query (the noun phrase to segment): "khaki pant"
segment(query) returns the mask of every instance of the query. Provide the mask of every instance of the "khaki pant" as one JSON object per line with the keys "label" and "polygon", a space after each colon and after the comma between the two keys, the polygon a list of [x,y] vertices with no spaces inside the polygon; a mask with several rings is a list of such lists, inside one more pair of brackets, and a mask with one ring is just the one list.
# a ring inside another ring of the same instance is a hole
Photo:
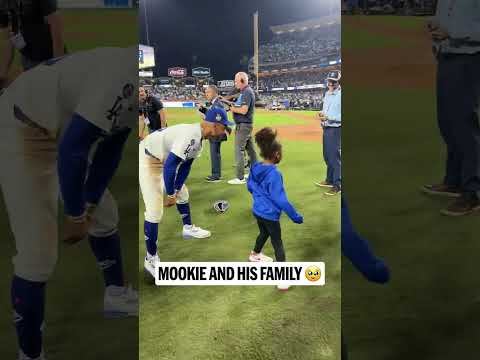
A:
{"label": "khaki pant", "polygon": [[257,159],[252,137],[253,126],[254,125],[250,124],[241,123],[236,125],[235,130],[235,148],[236,170],[236,174],[238,179],[243,179],[245,172],[245,150],[247,153],[251,164],[255,163]]}

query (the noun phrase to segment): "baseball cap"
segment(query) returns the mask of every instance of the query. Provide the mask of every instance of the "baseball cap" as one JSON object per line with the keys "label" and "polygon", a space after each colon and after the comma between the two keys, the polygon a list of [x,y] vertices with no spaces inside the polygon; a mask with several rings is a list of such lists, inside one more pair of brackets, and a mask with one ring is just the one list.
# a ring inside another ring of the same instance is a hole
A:
{"label": "baseball cap", "polygon": [[327,80],[337,81],[338,82],[340,80],[341,76],[341,72],[339,71],[330,71],[327,76]]}
{"label": "baseball cap", "polygon": [[217,123],[224,125],[225,127],[232,126],[235,124],[233,122],[228,121],[228,116],[226,112],[223,108],[217,107],[212,107],[206,112],[204,120],[208,122]]}

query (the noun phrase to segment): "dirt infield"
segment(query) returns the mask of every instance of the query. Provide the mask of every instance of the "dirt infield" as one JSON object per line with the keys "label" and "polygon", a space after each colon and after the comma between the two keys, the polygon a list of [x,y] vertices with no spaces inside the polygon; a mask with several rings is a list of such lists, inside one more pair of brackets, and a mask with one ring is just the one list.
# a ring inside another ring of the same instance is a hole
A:
{"label": "dirt infield", "polygon": [[311,115],[300,114],[293,111],[288,112],[291,117],[297,120],[301,120],[303,122],[307,122],[307,124],[297,125],[281,125],[276,127],[280,139],[300,141],[317,142],[322,142],[322,130],[319,121],[314,118],[313,114]]}
{"label": "dirt infield", "polygon": [[374,86],[409,88],[433,88],[435,80],[435,62],[432,53],[432,46],[425,27],[419,26],[408,28],[397,23],[376,22],[372,23],[370,18],[362,17],[345,17],[344,21],[353,29],[386,35],[394,39],[401,40],[400,44],[383,48],[367,49],[347,49],[343,50],[344,67],[348,68],[348,83],[357,86],[368,83],[369,87]]}

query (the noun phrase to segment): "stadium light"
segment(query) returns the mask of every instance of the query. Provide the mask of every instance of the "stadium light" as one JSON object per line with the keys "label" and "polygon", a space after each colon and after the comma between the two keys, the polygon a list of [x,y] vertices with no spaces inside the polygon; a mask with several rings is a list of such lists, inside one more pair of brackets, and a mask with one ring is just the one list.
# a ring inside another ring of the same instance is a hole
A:
{"label": "stadium light", "polygon": [[139,1],[143,1],[144,14],[145,20],[146,38],[146,42],[148,46],[150,46],[149,31],[148,19],[147,4],[146,6],[147,0],[141,0]]}

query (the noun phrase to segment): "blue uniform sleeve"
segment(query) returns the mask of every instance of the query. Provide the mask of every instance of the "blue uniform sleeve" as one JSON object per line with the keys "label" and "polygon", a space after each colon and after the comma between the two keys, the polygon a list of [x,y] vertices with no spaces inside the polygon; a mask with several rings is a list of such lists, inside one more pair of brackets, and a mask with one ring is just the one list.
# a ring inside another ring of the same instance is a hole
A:
{"label": "blue uniform sleeve", "polygon": [[131,131],[128,127],[114,132],[108,136],[101,142],[98,145],[89,169],[88,177],[86,183],[86,200],[88,203],[97,204],[100,200],[107,187],[114,175],[119,165],[121,159],[124,146]]}
{"label": "blue uniform sleeve", "polygon": [[93,144],[103,135],[103,131],[77,114],[75,114],[72,119],[61,140],[58,149],[58,159],[57,163],[59,180],[61,193],[64,203],[65,213],[70,216],[77,217],[84,215],[86,198],[85,195],[85,180],[88,167],[88,158],[89,152]]}
{"label": "blue uniform sleeve", "polygon": [[378,283],[385,283],[389,281],[390,277],[390,273],[388,268],[385,263],[374,255],[367,241],[358,235],[351,222],[349,212],[345,202],[342,198],[341,219],[341,240],[342,252],[352,263],[358,271],[370,281]]}
{"label": "blue uniform sleeve", "polygon": [[180,190],[184,184],[190,172],[192,164],[193,164],[193,159],[190,159],[185,162],[184,162],[179,166],[175,181],[175,190]]}
{"label": "blue uniform sleeve", "polygon": [[281,174],[277,172],[275,172],[269,185],[269,192],[271,196],[271,199],[276,206],[284,211],[292,221],[297,222],[303,222],[302,216],[298,213],[294,207],[288,200],[283,184],[283,180]]}
{"label": "blue uniform sleeve", "polygon": [[167,195],[175,195],[175,182],[178,165],[182,162],[181,158],[171,152],[167,158],[164,165],[164,172],[163,172],[165,188]]}

